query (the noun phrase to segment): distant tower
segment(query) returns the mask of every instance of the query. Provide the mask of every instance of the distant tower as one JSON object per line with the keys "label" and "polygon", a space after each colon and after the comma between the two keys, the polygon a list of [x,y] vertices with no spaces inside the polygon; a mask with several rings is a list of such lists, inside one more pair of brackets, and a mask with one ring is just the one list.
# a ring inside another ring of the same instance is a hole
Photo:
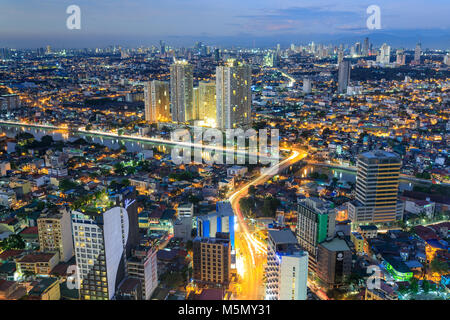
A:
{"label": "distant tower", "polygon": [[338,80],[338,93],[345,93],[349,84],[350,80],[350,78],[351,66],[350,61],[346,60],[339,65]]}
{"label": "distant tower", "polygon": [[448,52],[447,54],[444,58],[443,63],[449,66],[450,66],[450,55]]}
{"label": "distant tower", "polygon": [[160,52],[162,55],[165,54],[165,44],[161,39],[160,41]]}
{"label": "distant tower", "polygon": [[390,62],[390,53],[391,47],[385,43],[382,46],[380,49],[379,54],[377,57],[377,62],[383,64],[389,64]]}
{"label": "distant tower", "polygon": [[406,56],[403,50],[402,49],[398,49],[400,50],[397,50],[396,54],[397,56],[396,60],[396,64],[401,66],[404,65],[405,65]]}
{"label": "distant tower", "polygon": [[177,122],[184,123],[194,119],[193,98],[193,66],[184,61],[178,61],[170,66],[170,97],[172,121]]}
{"label": "distant tower", "polygon": [[418,43],[416,46],[415,50],[414,59],[414,63],[416,64],[420,64],[421,62],[421,53],[422,55],[421,43]]}
{"label": "distant tower", "polygon": [[343,50],[339,50],[338,54],[338,58],[337,62],[339,66],[341,64],[344,58],[344,54]]}
{"label": "distant tower", "polygon": [[363,44],[363,56],[368,56],[369,54],[369,39],[370,38],[366,37]]}
{"label": "distant tower", "polygon": [[51,46],[49,45],[47,45],[46,50],[46,54],[51,54],[52,53]]}

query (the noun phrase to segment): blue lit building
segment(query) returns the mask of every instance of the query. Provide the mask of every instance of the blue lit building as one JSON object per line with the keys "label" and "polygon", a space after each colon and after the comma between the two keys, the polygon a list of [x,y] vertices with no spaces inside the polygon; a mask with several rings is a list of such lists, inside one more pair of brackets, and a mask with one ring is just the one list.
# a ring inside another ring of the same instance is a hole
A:
{"label": "blue lit building", "polygon": [[217,232],[229,233],[232,252],[235,248],[235,216],[230,201],[221,201],[216,203],[216,212],[211,214],[206,215],[197,217],[197,236],[203,238],[214,238]]}

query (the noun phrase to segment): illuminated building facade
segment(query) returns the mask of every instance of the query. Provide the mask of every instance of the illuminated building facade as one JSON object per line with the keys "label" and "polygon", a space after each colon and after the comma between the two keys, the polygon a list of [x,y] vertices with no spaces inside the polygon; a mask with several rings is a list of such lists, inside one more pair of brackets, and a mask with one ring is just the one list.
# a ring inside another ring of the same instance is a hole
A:
{"label": "illuminated building facade", "polygon": [[286,229],[284,230],[268,230],[268,237],[267,264],[265,272],[267,280],[266,285],[266,300],[307,300],[308,253],[301,248],[298,244],[295,236],[292,231]]}
{"label": "illuminated building facade", "polygon": [[193,88],[193,66],[185,61],[177,61],[170,66],[170,110],[173,122],[184,123],[194,119],[195,116],[194,111]]}
{"label": "illuminated building facade", "polygon": [[73,257],[73,244],[71,228],[71,223],[70,212],[65,208],[61,208],[55,211],[49,210],[41,214],[37,221],[40,251],[47,252],[58,252],[60,261],[66,262]]}
{"label": "illuminated building facade", "polygon": [[204,238],[198,237],[193,240],[193,280],[200,286],[210,286],[227,287],[230,281],[231,259],[231,247],[228,233],[217,232],[214,238]]}
{"label": "illuminated building facade", "polygon": [[216,87],[215,82],[200,82],[198,89],[198,119],[203,121],[206,126],[215,127],[216,125]]}
{"label": "illuminated building facade", "polygon": [[352,252],[345,240],[339,237],[334,238],[323,242],[318,245],[318,251],[317,274],[321,281],[324,283],[325,287],[330,288],[337,287],[343,284],[345,278],[349,276],[351,272],[352,256]]}
{"label": "illuminated building facade", "polygon": [[314,271],[316,270],[318,244],[330,237],[333,237],[335,232],[335,211],[332,203],[318,198],[311,197],[302,200],[298,206],[297,230],[296,234],[298,241],[302,248],[308,251],[309,255],[309,268]]}
{"label": "illuminated building facade", "polygon": [[235,216],[230,202],[226,201],[216,202],[216,212],[211,214],[206,215],[197,217],[197,236],[202,237],[213,237],[218,232],[225,232],[229,234],[230,238],[230,243],[233,251],[235,247]]}
{"label": "illuminated building facade", "polygon": [[217,127],[222,129],[245,128],[249,127],[251,123],[251,104],[252,100],[251,87],[251,69],[249,65],[239,64],[234,61],[228,61],[228,65],[224,66],[218,66],[216,69],[216,95],[217,101],[216,106],[217,110],[216,119]]}
{"label": "illuminated building facade", "polygon": [[83,208],[78,211],[72,211],[72,230],[74,239],[77,270],[80,281],[80,300],[109,300],[114,298],[121,281],[125,279],[127,256],[131,256],[131,249],[138,245],[139,230],[138,231],[136,194],[134,188],[128,188],[115,195],[111,195],[104,202],[112,201],[115,205],[103,208]]}
{"label": "illuminated building facade", "polygon": [[396,154],[378,150],[378,151],[364,153],[358,156],[357,167],[356,190],[356,200],[349,203],[349,218],[354,224],[369,223],[381,223],[390,222],[402,219],[404,206],[403,203],[398,201],[399,176],[402,163]]}
{"label": "illuminated building facade", "polygon": [[170,101],[169,84],[166,82],[154,80],[146,83],[144,90],[145,110],[145,120],[150,123],[167,122],[171,121],[170,106]]}

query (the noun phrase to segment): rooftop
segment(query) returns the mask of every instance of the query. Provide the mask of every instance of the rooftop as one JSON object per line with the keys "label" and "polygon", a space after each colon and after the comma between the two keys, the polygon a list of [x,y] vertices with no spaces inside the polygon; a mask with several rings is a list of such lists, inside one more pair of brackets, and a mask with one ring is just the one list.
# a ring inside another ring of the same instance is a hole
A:
{"label": "rooftop", "polygon": [[337,237],[336,237],[329,241],[325,241],[319,244],[328,250],[331,251],[349,251],[350,249],[346,241]]}
{"label": "rooftop", "polygon": [[283,244],[297,244],[297,240],[294,234],[291,230],[285,229],[283,230],[269,230],[268,232],[269,236],[273,241],[276,245]]}

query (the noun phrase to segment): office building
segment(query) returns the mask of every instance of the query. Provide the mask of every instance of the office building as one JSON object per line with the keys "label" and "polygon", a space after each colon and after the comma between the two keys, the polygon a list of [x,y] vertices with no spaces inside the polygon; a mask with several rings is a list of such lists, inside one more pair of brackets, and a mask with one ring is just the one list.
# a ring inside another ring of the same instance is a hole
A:
{"label": "office building", "polygon": [[341,50],[339,50],[338,53],[337,64],[339,65],[343,62],[344,58],[344,52]]}
{"label": "office building", "polygon": [[157,248],[151,246],[147,244],[142,244],[132,250],[130,258],[127,261],[127,274],[129,278],[140,280],[141,286],[142,295],[141,299],[146,300],[150,300],[151,297],[158,284],[157,267]]}
{"label": "office building", "polygon": [[228,233],[217,232],[214,238],[204,238],[198,237],[193,240],[193,281],[200,286],[219,287],[227,287],[230,281],[231,259],[231,247]]}
{"label": "office building", "polygon": [[349,218],[355,224],[391,222],[402,219],[403,213],[403,205],[398,199],[399,176],[402,163],[401,159],[395,154],[379,150],[365,153],[358,156],[357,165],[356,192],[356,200],[349,202],[348,208]]}
{"label": "office building", "polygon": [[72,230],[74,238],[77,270],[81,283],[79,292],[81,300],[109,300],[114,298],[119,285],[126,278],[126,262],[131,253],[131,249],[139,245],[139,232],[138,228],[136,194],[134,187],[129,187],[116,194],[102,194],[95,202],[95,207],[87,205],[77,210],[72,210]]}
{"label": "office building", "polygon": [[396,64],[400,66],[401,66],[405,65],[406,59],[406,55],[403,50],[397,50],[396,55],[397,56],[396,60]]}
{"label": "office building", "polygon": [[252,100],[251,87],[251,69],[249,65],[239,64],[231,59],[226,66],[218,66],[216,69],[216,123],[218,128],[225,129],[241,128],[243,129],[248,128],[251,124],[251,104]]}
{"label": "office building", "polygon": [[268,230],[268,237],[267,264],[266,271],[266,300],[307,300],[308,253],[301,248],[297,242],[296,238],[292,231],[285,229],[283,230]]}
{"label": "office building", "polygon": [[216,203],[216,212],[206,215],[197,217],[197,236],[204,238],[210,237],[214,237],[217,232],[228,233],[230,237],[230,242],[232,250],[236,249],[235,248],[235,216],[230,201],[221,201]]}
{"label": "office building", "polygon": [[416,64],[420,64],[421,62],[421,53],[422,55],[421,43],[418,43],[416,46],[414,56],[414,63]]}
{"label": "office building", "polygon": [[180,217],[187,217],[191,218],[193,217],[194,209],[194,205],[191,203],[182,203],[184,204],[180,204],[177,208],[177,216]]}
{"label": "office building", "polygon": [[367,36],[365,39],[364,39],[362,52],[363,56],[368,56],[370,52],[369,51],[370,46],[369,39]]}
{"label": "office building", "polygon": [[391,47],[385,43],[385,44],[382,45],[379,51],[379,53],[377,57],[377,62],[381,64],[389,64],[390,62],[390,55]]}
{"label": "office building", "polygon": [[351,272],[352,256],[352,252],[346,241],[339,237],[332,238],[334,239],[324,241],[318,245],[318,254],[317,275],[323,283],[325,287],[330,288],[338,287],[342,285]]}
{"label": "office building", "polygon": [[71,217],[68,208],[62,207],[61,208],[45,209],[37,220],[39,242],[40,246],[40,251],[45,252],[59,252],[59,260],[65,262],[69,261],[73,256],[73,245],[71,221]]}
{"label": "office building", "polygon": [[332,202],[319,199],[320,198],[311,197],[300,201],[298,208],[297,230],[296,233],[297,239],[302,248],[308,251],[309,255],[309,269],[316,272],[317,260],[318,244],[324,241],[328,238],[333,237],[335,233],[335,212],[334,205]]}
{"label": "office building", "polygon": [[173,233],[175,238],[183,239],[181,240],[185,242],[186,242],[192,239],[192,218],[188,217],[180,217],[174,222],[173,227]]}
{"label": "office building", "polygon": [[169,84],[166,82],[154,80],[154,81],[147,82],[144,88],[145,114],[145,120],[151,123],[168,122],[172,120],[170,110],[170,101]]}
{"label": "office building", "polygon": [[193,92],[193,66],[186,61],[177,61],[170,66],[170,110],[173,122],[182,123],[186,123],[194,119]]}
{"label": "office building", "polygon": [[339,64],[338,79],[338,93],[346,93],[350,80],[351,66],[350,61],[346,60],[347,61],[343,61]]}

